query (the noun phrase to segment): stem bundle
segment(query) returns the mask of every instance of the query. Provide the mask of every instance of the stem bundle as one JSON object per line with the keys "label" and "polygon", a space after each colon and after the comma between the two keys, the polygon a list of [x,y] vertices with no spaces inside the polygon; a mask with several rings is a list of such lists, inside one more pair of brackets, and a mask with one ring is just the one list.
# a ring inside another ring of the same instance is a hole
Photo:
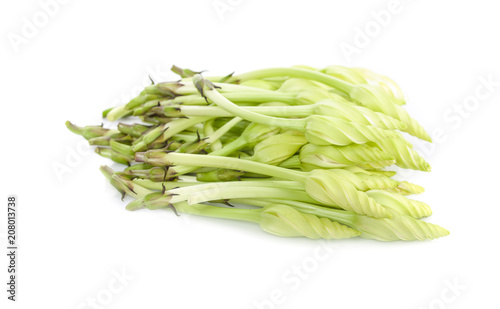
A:
{"label": "stem bundle", "polygon": [[102,173],[120,193],[134,198],[125,209],[170,209],[175,212],[258,223],[264,231],[280,236],[334,239],[360,237],[384,241],[433,239],[448,235],[449,231],[420,219],[432,214],[429,205],[406,196],[422,193],[424,189],[416,184],[392,179],[395,173],[384,169],[390,165],[430,172],[430,165],[416,152],[401,132],[405,132],[430,142],[429,134],[404,110],[404,97],[398,86],[388,78],[364,69],[332,66],[320,70],[302,67],[264,69],[237,75],[202,77],[199,72],[173,66],[172,71],[182,76],[180,81],[159,83],[146,87],[140,94],[125,105],[105,110],[102,115],[112,122],[125,117],[139,117],[136,124],[118,123],[116,130],[99,126],[79,127],[67,121],[68,129],[88,140],[89,144],[97,146],[96,153],[128,167],[117,172],[106,166],[101,167]]}

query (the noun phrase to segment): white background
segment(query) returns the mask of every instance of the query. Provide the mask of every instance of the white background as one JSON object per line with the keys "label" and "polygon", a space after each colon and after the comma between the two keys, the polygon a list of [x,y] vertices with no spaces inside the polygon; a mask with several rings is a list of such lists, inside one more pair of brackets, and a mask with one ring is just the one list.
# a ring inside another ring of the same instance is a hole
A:
{"label": "white background", "polygon": [[[499,270],[498,232],[499,140],[500,57],[498,8],[493,1],[400,1],[395,10],[387,1],[269,1],[259,0],[151,1],[69,1],[59,6],[47,20],[38,1],[2,1],[0,11],[2,115],[1,126],[2,183],[0,196],[5,205],[0,212],[2,253],[5,247],[6,195],[19,195],[19,302],[6,302],[7,256],[0,254],[1,308],[62,308],[89,308],[87,300],[99,296],[101,308],[476,308],[498,308]],[[408,111],[431,132],[442,132],[433,149],[417,145],[434,168],[431,173],[407,173],[405,177],[426,187],[426,193],[418,197],[431,205],[435,213],[429,220],[451,230],[450,236],[435,241],[386,243],[357,239],[323,243],[306,239],[284,239],[264,233],[256,225],[183,215],[180,219],[167,211],[126,212],[117,192],[107,184],[97,167],[110,162],[81,147],[82,139],[64,128],[66,119],[80,125],[101,123],[101,110],[127,101],[146,84],[148,73],[160,80],[177,78],[167,70],[174,64],[218,75],[267,67],[303,64],[319,67],[335,64],[365,67],[393,78],[408,95]],[[11,37],[22,36],[23,24],[39,17],[37,31],[18,45],[12,44]],[[483,78],[498,81],[490,92],[475,93]],[[393,8],[382,24],[374,16],[389,7]],[[348,44],[358,49],[349,58],[341,50]],[[62,165],[71,170],[59,177],[53,167]],[[125,283],[115,282],[116,273],[125,271]],[[366,44],[354,39],[369,30]],[[293,270],[299,266],[305,274],[301,279]],[[121,291],[109,292],[109,283]],[[76,150],[77,158],[69,159]]]}

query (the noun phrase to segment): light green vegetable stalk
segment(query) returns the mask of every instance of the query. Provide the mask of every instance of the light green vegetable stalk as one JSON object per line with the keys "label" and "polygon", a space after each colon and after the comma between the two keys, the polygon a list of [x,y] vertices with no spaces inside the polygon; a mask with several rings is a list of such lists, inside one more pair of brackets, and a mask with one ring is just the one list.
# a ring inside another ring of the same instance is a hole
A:
{"label": "light green vegetable stalk", "polygon": [[[274,106],[266,105],[262,106],[243,106],[242,109],[267,116],[280,117],[307,117],[311,115],[320,115],[333,117],[348,121],[389,130],[401,130],[406,128],[406,125],[400,121],[381,113],[374,112],[367,108],[346,103],[339,102],[331,100],[322,100],[310,105],[288,106],[289,105]],[[229,117],[233,115],[232,113],[223,109],[212,106],[166,106],[164,109],[165,115],[169,117],[188,117],[206,115],[221,117]],[[228,100],[228,95],[224,97]]]}
{"label": "light green vegetable stalk", "polygon": [[303,213],[289,206],[283,205],[275,205],[264,207],[261,209],[242,209],[226,208],[199,204],[187,205],[184,201],[173,205],[178,212],[203,216],[253,222],[259,224],[262,230],[275,235],[285,237],[306,237],[312,239],[344,239],[358,236],[360,232],[334,221],[325,218],[321,218],[311,214]]}
{"label": "light green vegetable stalk", "polygon": [[307,141],[303,135],[294,134],[286,131],[285,133],[279,134],[269,137],[255,145],[254,150],[254,155],[248,159],[258,162],[273,165],[277,165],[294,155]]}
{"label": "light green vegetable stalk", "polygon": [[433,239],[448,235],[448,231],[436,225],[420,220],[433,214],[427,203],[406,197],[424,192],[422,187],[399,178],[390,167],[394,164],[400,167],[430,172],[430,165],[417,153],[402,131],[430,142],[429,134],[404,109],[405,97],[396,83],[387,77],[365,69],[330,66],[320,69],[307,66],[263,69],[236,75],[232,73],[224,76],[200,76],[204,72],[172,66],[172,71],[182,77],[179,81],[153,82],[127,104],[104,110],[101,115],[111,121],[130,116],[127,121],[109,129],[102,126],[77,126],[67,121],[66,127],[74,133],[83,136],[99,155],[128,166],[117,172],[104,165],[100,170],[124,198],[127,194],[132,200],[125,206],[128,210],[151,209],[170,209],[175,212],[258,223],[262,230],[280,236],[337,239],[359,236],[383,241]]}
{"label": "light green vegetable stalk", "polygon": [[[352,210],[360,214],[364,214],[380,218],[385,217],[391,217],[385,208],[366,195],[366,193],[357,190],[350,180],[345,178],[330,171],[322,170],[314,170],[310,172],[300,172],[251,161],[225,157],[211,156],[204,156],[203,162],[204,166],[256,172],[257,173],[304,183],[306,192],[315,200],[328,205],[339,206],[347,210]],[[202,158],[198,155],[175,153],[168,153],[152,151],[142,153],[136,153],[136,161],[158,166],[178,165],[197,166]]]}
{"label": "light green vegetable stalk", "polygon": [[414,240],[424,240],[440,238],[449,235],[449,231],[437,225],[418,220],[405,215],[399,214],[395,211],[391,211],[392,219],[379,219],[356,214],[352,212],[341,210],[337,210],[320,206],[296,201],[272,200],[263,200],[241,199],[234,201],[253,205],[266,207],[278,203],[289,205],[301,212],[312,214],[332,220],[351,227],[361,232],[360,238],[375,239],[381,241],[392,241],[403,240],[407,241]]}
{"label": "light green vegetable stalk", "polygon": [[300,149],[300,158],[301,166],[304,170],[309,171],[316,169],[329,169],[364,164],[376,168],[387,166],[394,164],[396,161],[392,154],[388,154],[382,151],[378,148],[368,146],[363,144],[359,145],[355,144],[346,146],[320,146],[312,144],[308,144]]}
{"label": "light green vegetable stalk", "polygon": [[336,117],[322,116],[313,115],[303,119],[290,119],[271,117],[249,111],[237,106],[228,100],[217,91],[214,86],[205,80],[200,75],[196,75],[192,78],[194,82],[200,90],[200,93],[210,99],[220,107],[246,120],[262,124],[280,127],[305,132],[305,136],[309,142],[319,145],[348,145],[354,143],[361,144],[371,141],[375,141],[396,136],[396,132],[380,129],[376,127],[363,125],[353,122],[348,122]]}
{"label": "light green vegetable stalk", "polygon": [[430,137],[425,131],[414,119],[409,116],[407,112],[398,105],[393,98],[386,93],[375,86],[366,84],[355,85],[329,75],[314,71],[296,68],[270,68],[246,73],[231,77],[229,81],[241,82],[248,79],[252,79],[275,76],[286,76],[310,79],[335,88],[339,91],[345,93],[355,102],[372,110],[384,113],[403,122],[408,126],[405,132],[427,141],[431,141]]}
{"label": "light green vegetable stalk", "polygon": [[376,85],[386,92],[387,94],[395,99],[395,103],[399,105],[405,105],[405,98],[403,93],[399,87],[394,81],[387,77],[362,68],[349,68],[336,65],[332,65],[334,66],[329,66],[324,69],[320,70],[320,72],[330,75],[343,80],[352,84],[372,84]]}

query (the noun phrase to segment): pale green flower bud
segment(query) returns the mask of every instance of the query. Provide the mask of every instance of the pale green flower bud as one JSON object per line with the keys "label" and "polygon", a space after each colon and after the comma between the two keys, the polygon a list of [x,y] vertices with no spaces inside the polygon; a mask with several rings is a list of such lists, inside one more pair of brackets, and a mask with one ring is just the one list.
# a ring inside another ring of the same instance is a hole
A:
{"label": "pale green flower bud", "polygon": [[277,204],[270,206],[263,207],[261,214],[260,227],[265,231],[272,234],[285,237],[297,237],[304,236],[313,239],[339,239],[359,236],[360,232],[356,230],[331,220],[303,213],[289,206]]}
{"label": "pale green flower bud", "polygon": [[346,146],[320,146],[312,144],[308,144],[300,149],[300,159],[303,169],[307,171],[319,168],[324,169],[329,169],[355,165],[366,164],[375,167],[381,167],[390,165],[396,162],[392,155],[382,152],[379,148],[367,146],[363,144],[359,145],[355,144]]}
{"label": "pale green flower bud", "polygon": [[424,128],[414,119],[410,117],[408,113],[400,106],[395,103],[393,98],[392,98],[383,91],[377,87],[372,85],[358,85],[353,87],[349,94],[352,100],[363,106],[368,108],[374,111],[383,113],[401,121],[405,123],[408,127],[403,131],[427,141],[431,142],[430,136],[426,133]]}
{"label": "pale green flower bud", "polygon": [[431,168],[430,164],[423,159],[416,151],[412,149],[412,145],[407,141],[400,135],[398,137],[381,140],[377,141],[374,145],[378,146],[384,153],[388,153],[393,155],[396,160],[396,165],[401,167],[430,172]]}
{"label": "pale green flower bud", "polygon": [[277,165],[294,155],[303,145],[307,143],[307,139],[302,135],[294,135],[286,133],[282,133],[267,138],[257,144],[254,148],[254,153],[251,160],[272,165]]}
{"label": "pale green flower bud", "polygon": [[315,114],[336,117],[344,120],[373,126],[384,129],[393,130],[403,130],[407,128],[406,124],[398,120],[384,114],[376,112],[364,107],[346,103],[339,102],[331,100],[322,100],[313,105]]}
{"label": "pale green flower bud", "polygon": [[307,178],[305,182],[305,188],[307,193],[316,200],[324,204],[332,206],[338,206],[346,210],[351,210],[357,213],[379,218],[387,218],[391,216],[386,209],[363,192],[356,189],[353,183],[353,181],[340,176],[328,170],[314,170]]}
{"label": "pale green flower bud", "polygon": [[371,141],[377,141],[397,136],[397,132],[381,129],[371,126],[346,121],[335,117],[312,115],[307,118],[307,122],[305,135],[309,142],[318,145],[336,145],[343,146],[355,143],[356,144],[362,144]]}
{"label": "pale green flower bud", "polygon": [[247,127],[242,133],[240,137],[245,140],[248,144],[252,144],[257,143],[263,140],[280,132],[281,128],[254,123],[250,123]]}
{"label": "pale green flower bud", "polygon": [[401,214],[410,216],[417,219],[430,216],[432,213],[430,206],[423,202],[415,200],[409,199],[400,194],[394,193],[389,192],[381,190],[371,190],[366,192],[366,194],[374,199],[382,205],[386,207],[390,208],[396,211]]}

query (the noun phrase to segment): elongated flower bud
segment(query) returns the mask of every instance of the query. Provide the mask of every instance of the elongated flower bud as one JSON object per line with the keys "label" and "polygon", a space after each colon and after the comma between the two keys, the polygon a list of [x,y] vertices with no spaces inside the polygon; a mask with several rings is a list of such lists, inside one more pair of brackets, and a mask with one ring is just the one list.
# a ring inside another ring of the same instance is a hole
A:
{"label": "elongated flower bud", "polygon": [[130,145],[126,144],[129,142],[127,141],[123,141],[111,140],[110,143],[111,149],[119,153],[129,156],[133,157],[135,153]]}
{"label": "elongated flower bud", "polygon": [[381,190],[372,190],[365,193],[374,199],[379,203],[384,206],[392,209],[396,211],[401,214],[410,216],[417,219],[430,216],[432,212],[431,208],[427,204],[420,201],[409,199],[400,194],[394,193],[389,192]]}
{"label": "elongated flower bud", "polygon": [[405,181],[401,181],[399,185],[396,187],[390,189],[386,189],[386,191],[391,192],[398,193],[404,195],[419,194],[424,192],[425,190],[424,188],[418,185]]}
{"label": "elongated flower bud", "polygon": [[328,75],[333,76],[340,79],[348,82],[355,85],[362,84],[366,83],[366,80],[364,76],[359,72],[350,68],[338,65],[332,65],[320,70],[320,72],[324,73]]}
{"label": "elongated flower bud", "polygon": [[[130,101],[125,106],[127,110],[131,110],[149,101],[155,100],[163,97],[160,93],[154,94],[152,94],[143,92],[134,98]],[[166,96],[169,97],[171,96]]]}
{"label": "elongated flower bud", "polygon": [[383,113],[404,122],[408,127],[403,131],[427,141],[431,142],[430,136],[426,133],[424,128],[414,119],[410,117],[406,111],[400,106],[394,103],[390,96],[376,87],[371,85],[358,85],[353,88],[349,94],[352,99],[362,105],[375,111]]}
{"label": "elongated flower bud", "polygon": [[175,172],[171,169],[163,167],[154,167],[147,169],[133,169],[127,170],[119,174],[131,178],[135,178],[148,179],[154,182],[161,182],[169,180],[170,181],[176,179]]}
{"label": "elongated flower bud", "polygon": [[307,171],[319,168],[328,169],[343,167],[353,165],[366,164],[372,167],[381,167],[390,165],[396,162],[392,155],[382,152],[379,148],[371,147],[362,144],[360,145],[356,144],[345,146],[335,146],[331,145],[327,146],[320,146],[312,144],[307,144],[300,149],[300,159],[303,169]]}
{"label": "elongated flower bud", "polygon": [[323,100],[314,104],[314,110],[316,114],[321,115],[337,117],[347,121],[355,122],[380,128],[390,130],[403,130],[407,128],[407,125],[400,121],[382,113],[375,112],[368,108],[347,103],[343,103],[330,100]]}
{"label": "elongated flower bud", "polygon": [[385,208],[363,192],[356,189],[352,182],[329,171],[325,170],[314,170],[310,176],[305,180],[305,188],[307,193],[316,200],[324,204],[334,206],[338,206],[346,210],[351,210],[357,213],[378,218],[385,218],[390,217],[390,215]]}
{"label": "elongated flower bud", "polygon": [[272,165],[277,165],[295,154],[303,145],[307,143],[307,139],[302,135],[295,135],[286,133],[282,133],[269,137],[254,146],[254,153],[251,160]]}
{"label": "elongated flower bud", "polygon": [[399,136],[395,138],[380,140],[375,143],[383,152],[388,153],[394,156],[396,160],[396,165],[403,168],[407,168],[429,172],[431,168],[430,164],[425,161],[412,147],[402,136]]}
{"label": "elongated flower bud", "polygon": [[121,132],[106,136],[95,137],[88,140],[89,144],[89,145],[96,146],[110,146],[111,141],[115,140],[132,141],[133,138]]}
{"label": "elongated flower bud", "polygon": [[225,169],[214,169],[216,170],[205,172],[201,172],[196,174],[196,177],[197,181],[206,182],[213,182],[236,181],[240,179],[240,178],[244,173],[245,172],[235,170]]}
{"label": "elongated flower bud", "polygon": [[104,128],[103,127],[102,125],[98,126],[90,126],[80,127],[71,123],[70,121],[66,121],[66,125],[69,130],[74,133],[82,136],[87,140],[89,140],[97,137],[108,136],[116,133],[116,130],[112,130]]}
{"label": "elongated flower bud", "polygon": [[199,72],[193,71],[187,68],[181,68],[175,65],[174,64],[171,68],[171,71],[177,74],[182,78],[191,77],[197,74],[199,74],[203,72]]}
{"label": "elongated flower bud", "polygon": [[311,80],[299,78],[290,78],[283,82],[283,83],[279,89],[277,91],[291,93],[296,93],[301,90],[304,89],[309,89],[314,87],[328,90],[331,87],[325,86],[325,85]]}
{"label": "elongated flower bud", "polygon": [[343,168],[354,173],[363,173],[369,175],[382,175],[388,177],[392,177],[398,174],[394,171],[388,171],[370,168],[371,169],[366,169],[359,166],[351,166]]}
{"label": "elongated flower bud", "polygon": [[328,171],[351,182],[357,190],[362,191],[381,189],[393,188],[399,185],[399,181],[390,178],[383,175],[370,174],[366,173],[354,173],[348,170],[344,169],[333,169]]}
{"label": "elongated flower bud", "polygon": [[390,219],[377,219],[364,216],[356,216],[353,221],[356,228],[362,232],[361,237],[383,241],[387,241],[404,240],[408,241],[413,240],[420,240],[435,239],[449,235],[449,231],[437,225],[420,220],[418,220],[406,215],[402,215],[396,212],[391,210],[392,218]]}
{"label": "elongated flower bud", "polygon": [[309,142],[318,145],[336,145],[343,146],[355,143],[356,144],[362,144],[371,141],[377,141],[396,136],[397,132],[377,128],[372,126],[368,126],[352,122],[348,122],[339,118],[324,116],[312,115],[307,118],[307,122],[305,135]]}
{"label": "elongated flower bud", "polygon": [[341,239],[359,236],[360,232],[356,230],[331,220],[300,212],[293,208],[288,206],[276,204],[277,205],[267,206],[262,209],[261,215],[261,219],[259,223],[262,229],[267,232],[276,235],[286,237],[295,237],[304,236],[313,239]]}
{"label": "elongated flower bud", "polygon": [[132,211],[138,210],[146,208],[152,210],[167,208],[171,208],[175,211],[170,201],[172,197],[164,192],[153,192],[141,198],[135,200],[127,204],[126,209]]}
{"label": "elongated flower bud", "polygon": [[109,158],[115,162],[122,164],[129,165],[134,159],[134,157],[119,153],[114,150],[109,148],[98,147],[94,149],[96,153],[104,157]]}
{"label": "elongated flower bud", "polygon": [[248,144],[252,144],[257,143],[265,139],[278,133],[281,129],[277,127],[268,126],[256,123],[250,123],[246,128],[241,135],[241,138],[245,140]]}
{"label": "elongated flower bud", "polygon": [[119,123],[117,126],[119,131],[134,137],[138,137],[140,136],[151,128],[151,126],[148,126],[140,124],[134,124],[130,125],[122,123]]}
{"label": "elongated flower bud", "polygon": [[[179,82],[162,82],[149,86],[147,86],[143,92],[144,93],[161,96],[164,97],[173,98],[177,96],[178,95],[177,90],[183,86],[185,85]],[[131,109],[131,106],[127,108]]]}
{"label": "elongated flower bud", "polygon": [[403,93],[399,86],[391,79],[385,76],[363,68],[353,68],[351,69],[361,74],[366,81],[366,83],[373,84],[379,87],[395,99],[395,103],[399,105],[405,105],[406,101]]}
{"label": "elongated flower bud", "polygon": [[405,105],[405,100],[404,95],[398,85],[394,81],[387,77],[362,68],[349,68],[337,65],[332,65],[320,70],[323,73],[343,80],[355,85],[364,84],[368,84],[375,85],[395,99],[395,103],[399,105]]}
{"label": "elongated flower bud", "polygon": [[316,87],[305,87],[296,93],[296,103],[299,105],[309,105],[314,104],[319,101],[327,99],[332,99],[336,98],[327,90]]}
{"label": "elongated flower bud", "polygon": [[392,209],[387,208],[387,212],[391,214],[392,218],[375,218],[363,215],[356,214],[350,211],[338,210],[320,206],[305,203],[291,202],[290,205],[302,212],[327,218],[349,226],[361,232],[360,238],[374,239],[382,241],[413,240],[421,240],[434,239],[445,236],[449,234],[447,230],[439,226],[401,214]]}

